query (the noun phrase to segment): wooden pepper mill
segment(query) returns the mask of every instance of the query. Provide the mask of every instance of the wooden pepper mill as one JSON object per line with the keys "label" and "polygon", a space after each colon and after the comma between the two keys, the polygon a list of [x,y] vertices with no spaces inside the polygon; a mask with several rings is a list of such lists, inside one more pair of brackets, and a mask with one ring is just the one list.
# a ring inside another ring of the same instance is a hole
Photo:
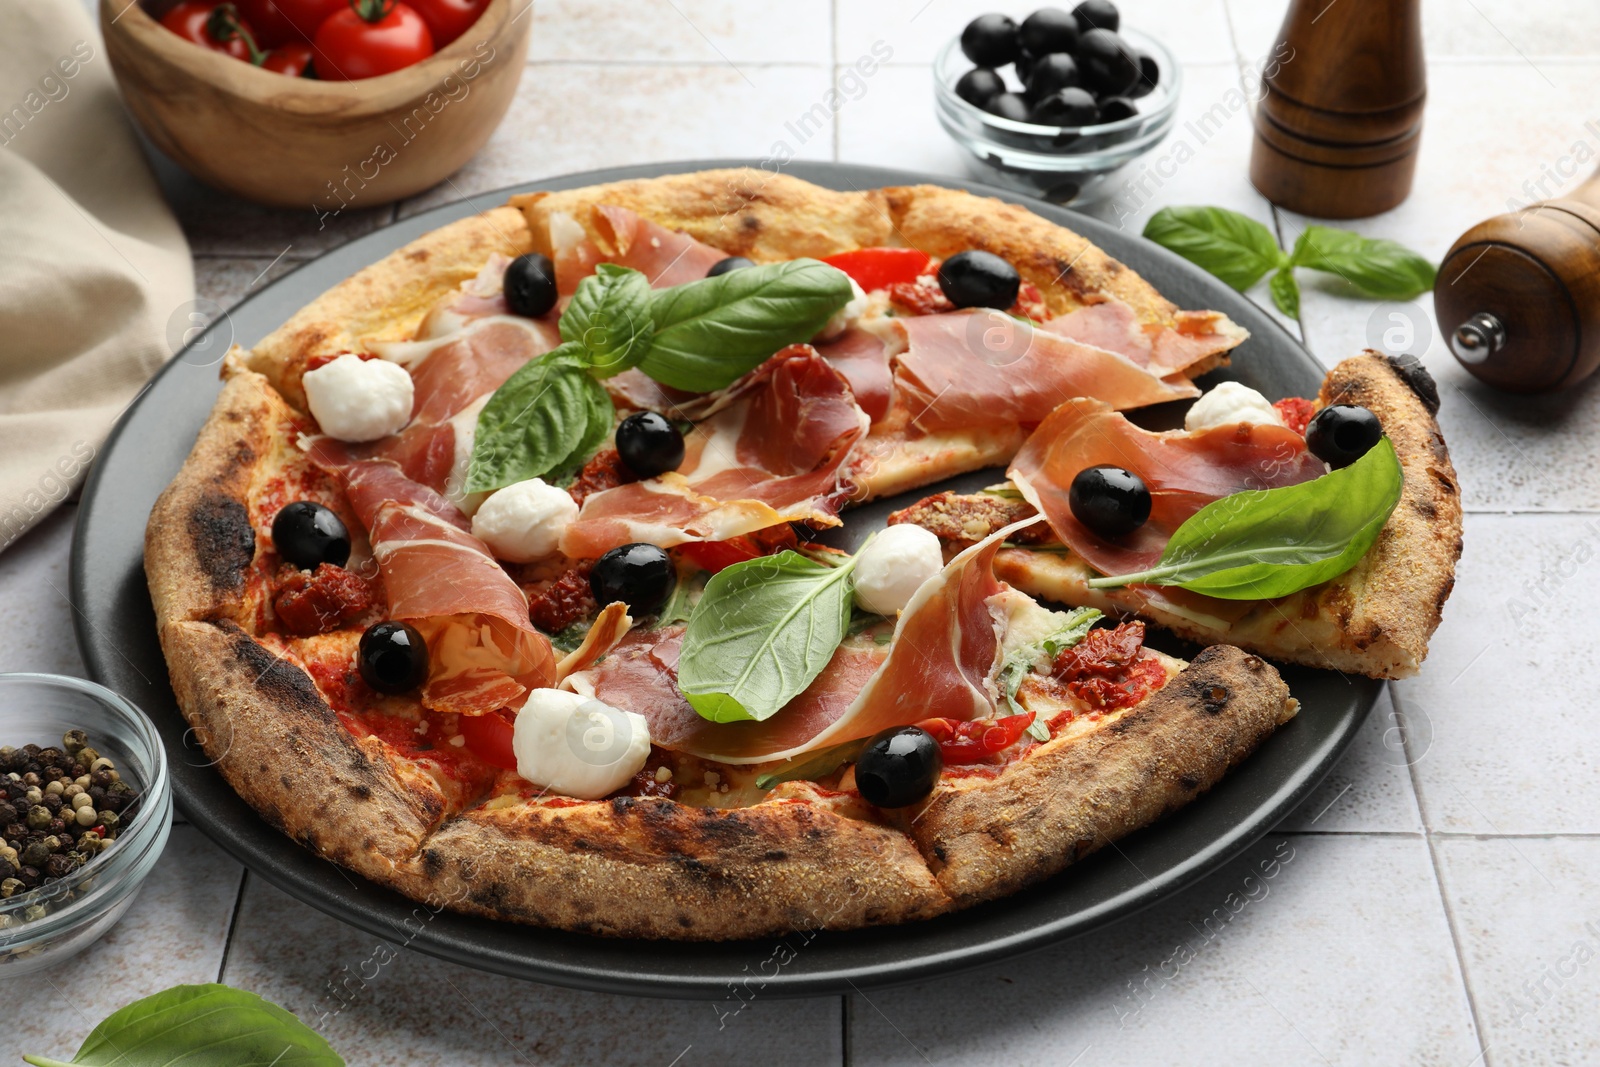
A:
{"label": "wooden pepper mill", "polygon": [[1512,392],[1545,392],[1572,386],[1600,367],[1600,177],[1598,173],[1569,195],[1486,220],[1466,232],[1455,242],[1441,265],[1433,294],[1437,319],[1454,355],[1471,373],[1490,385]]}
{"label": "wooden pepper mill", "polygon": [[1419,0],[1291,0],[1257,106],[1250,176],[1255,187],[1273,203],[1305,215],[1333,219],[1367,217],[1399,205],[1410,192],[1419,147],[1426,83]]}

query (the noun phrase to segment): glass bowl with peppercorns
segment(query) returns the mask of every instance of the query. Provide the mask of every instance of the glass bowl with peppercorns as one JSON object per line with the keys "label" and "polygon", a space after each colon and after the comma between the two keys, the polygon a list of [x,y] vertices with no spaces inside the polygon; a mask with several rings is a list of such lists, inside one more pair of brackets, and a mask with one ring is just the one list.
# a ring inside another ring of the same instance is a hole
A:
{"label": "glass bowl with peppercorns", "polygon": [[936,114],[945,131],[971,155],[973,169],[980,177],[1061,204],[1088,204],[1107,197],[1131,171],[1130,165],[1166,138],[1175,125],[1182,70],[1171,52],[1152,36],[1122,25],[1120,14],[1108,0],[1085,0],[1070,11],[1049,6],[1017,20],[1001,13],[978,16],[941,50],[934,64]]}
{"label": "glass bowl with peppercorns", "polygon": [[58,964],[93,943],[119,920],[164,849],[171,823],[172,801],[165,754],[153,725],[136,707],[113,692],[89,681],[63,676],[19,673],[0,675],[0,978],[17,976]]}

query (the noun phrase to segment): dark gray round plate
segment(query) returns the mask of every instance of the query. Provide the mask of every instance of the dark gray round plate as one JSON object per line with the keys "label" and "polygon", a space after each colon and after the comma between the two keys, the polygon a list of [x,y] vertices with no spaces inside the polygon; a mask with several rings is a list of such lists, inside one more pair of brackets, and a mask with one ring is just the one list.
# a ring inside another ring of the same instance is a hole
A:
{"label": "dark gray round plate", "polygon": [[[512,976],[595,990],[683,998],[813,995],[925,979],[1008,958],[1079,934],[1140,909],[1200,878],[1258,839],[1311,792],[1344,751],[1382,688],[1379,682],[1294,667],[1283,671],[1304,709],[1217,787],[1183,810],[1029,890],[992,904],[922,923],[838,933],[796,932],[783,939],[705,944],[604,939],[443,913],[431,916],[419,905],[320,859],[268,825],[228,787],[189,736],[168,683],[142,567],[142,534],[154,500],[181,466],[220,388],[216,365],[228,337],[249,347],[330,286],[422,234],[476,210],[466,202],[439,207],[348,243],[262,289],[214,323],[160,373],[112,433],[83,493],[72,558],[76,635],[91,676],[137,703],[154,719],[168,748],[176,800],[191,821],[258,875],[317,908],[373,934],[460,963]],[[1314,395],[1323,373],[1307,352],[1249,300],[1154,244],[1090,218],[990,187],[870,167],[795,163],[786,172],[821,185],[844,189],[935,182],[1011,200],[1076,230],[1133,268],[1180,307],[1218,309],[1252,332],[1226,373],[1272,396]],[[695,161],[615,169],[567,176],[476,197],[479,205],[499,204],[512,192],[571,187],[739,164],[726,161]],[[885,514],[932,489],[851,511],[847,539],[882,525]],[[1002,476],[982,471],[951,482],[949,487],[975,489]]]}

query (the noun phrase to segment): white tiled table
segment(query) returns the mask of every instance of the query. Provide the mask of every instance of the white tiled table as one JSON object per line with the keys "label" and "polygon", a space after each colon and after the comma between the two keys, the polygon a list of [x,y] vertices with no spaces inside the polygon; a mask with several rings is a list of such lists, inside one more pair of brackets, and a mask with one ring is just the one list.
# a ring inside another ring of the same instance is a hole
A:
{"label": "white tiled table", "polygon": [[[404,952],[323,1028],[352,1065],[768,1063],[1185,1064],[1283,1063],[1580,1064],[1600,1062],[1600,712],[1587,674],[1600,652],[1594,605],[1600,601],[1600,381],[1553,397],[1522,399],[1492,394],[1460,371],[1437,338],[1428,297],[1402,312],[1432,337],[1425,356],[1443,391],[1442,421],[1460,472],[1469,514],[1459,582],[1423,674],[1396,686],[1320,793],[1251,853],[1169,902],[1078,941],[971,975],[869,995],[755,1003],[721,1029],[713,1006],[580,993],[502,979]],[[553,0],[538,7],[532,59],[513,111],[483,154],[445,185],[396,208],[345,214],[320,233],[311,214],[274,214],[239,204],[169,172],[166,184],[193,244],[201,293],[225,305],[319,251],[424,207],[549,174],[643,161],[732,156],[852,160],[959,175],[963,161],[931,117],[928,63],[937,44],[990,0]],[[1600,15],[1593,0],[1425,0],[1431,93],[1417,185],[1406,204],[1358,228],[1405,242],[1437,260],[1467,225],[1497,212],[1577,143],[1600,149]],[[30,991],[8,989],[8,1048],[67,1057],[99,1017],[131,999],[178,982],[224,981],[261,992],[314,1021],[328,1006],[327,985],[362,964],[375,942],[250,877],[190,827],[178,826],[163,862],[124,922],[99,946]],[[1270,48],[1284,0],[1128,0],[1129,19],[1174,45],[1186,67],[1185,119],[1199,118]],[[0,557],[0,670],[82,671],[71,637],[66,574],[73,510],[69,507]],[[1245,181],[1250,120],[1240,111],[1203,139],[1180,124],[1196,155],[1124,222],[1132,230],[1163,203],[1219,203],[1257,216],[1290,242],[1305,221],[1270,208]],[[1391,325],[1386,312],[1306,274],[1301,321],[1286,323],[1329,365]],[[784,126],[819,102],[835,75],[881,41],[894,55],[821,131],[801,141]],[[1276,857],[1275,877],[1245,881]],[[1539,609],[1513,619],[1514,597]]]}

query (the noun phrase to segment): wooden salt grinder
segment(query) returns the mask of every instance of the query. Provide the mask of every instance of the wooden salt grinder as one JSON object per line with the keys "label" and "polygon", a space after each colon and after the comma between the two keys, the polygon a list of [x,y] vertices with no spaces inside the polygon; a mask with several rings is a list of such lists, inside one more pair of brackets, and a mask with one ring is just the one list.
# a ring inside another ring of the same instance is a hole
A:
{"label": "wooden salt grinder", "polygon": [[1576,384],[1600,367],[1600,177],[1598,173],[1565,197],[1486,220],[1466,232],[1455,242],[1441,265],[1434,290],[1436,317],[1457,359],[1475,376],[1498,389],[1523,393],[1554,391]]}
{"label": "wooden salt grinder", "polygon": [[1329,219],[1365,218],[1399,205],[1410,192],[1419,147],[1426,83],[1419,0],[1292,0],[1263,83],[1263,94],[1257,106],[1250,176],[1255,187],[1273,203],[1302,214]]}

